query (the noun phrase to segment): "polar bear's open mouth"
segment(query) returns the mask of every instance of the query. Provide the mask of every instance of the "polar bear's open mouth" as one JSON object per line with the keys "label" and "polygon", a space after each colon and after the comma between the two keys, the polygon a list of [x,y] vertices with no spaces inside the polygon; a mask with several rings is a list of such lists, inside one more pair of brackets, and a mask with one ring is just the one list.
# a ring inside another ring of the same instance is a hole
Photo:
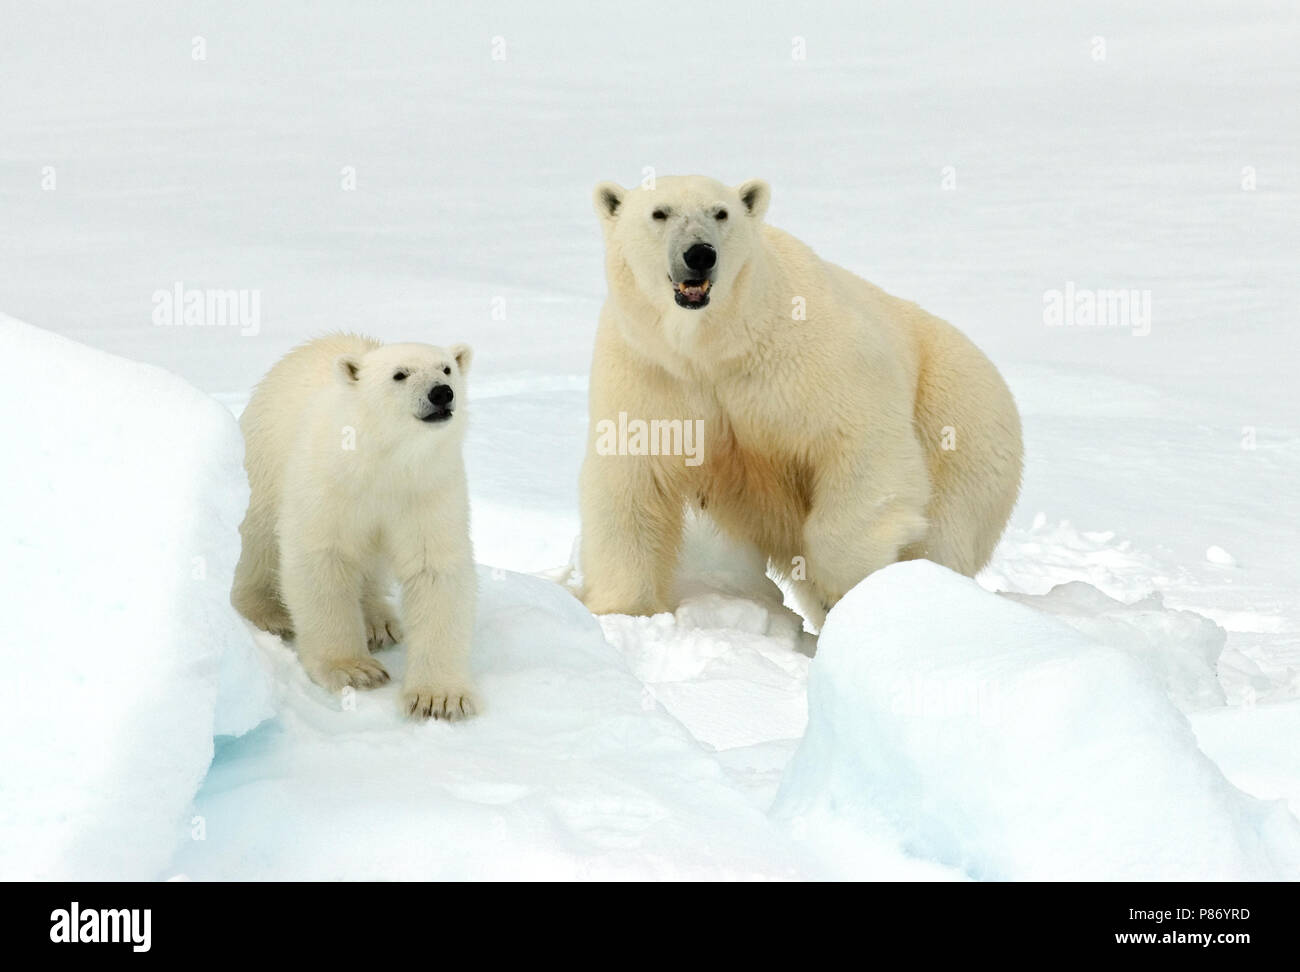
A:
{"label": "polar bear's open mouth", "polygon": [[420,420],[427,423],[439,423],[450,419],[454,413],[454,409],[443,407],[433,409],[434,410],[428,414],[420,417]]}
{"label": "polar bear's open mouth", "polygon": [[699,309],[707,305],[709,301],[710,280],[690,280],[673,283],[675,302],[682,307]]}

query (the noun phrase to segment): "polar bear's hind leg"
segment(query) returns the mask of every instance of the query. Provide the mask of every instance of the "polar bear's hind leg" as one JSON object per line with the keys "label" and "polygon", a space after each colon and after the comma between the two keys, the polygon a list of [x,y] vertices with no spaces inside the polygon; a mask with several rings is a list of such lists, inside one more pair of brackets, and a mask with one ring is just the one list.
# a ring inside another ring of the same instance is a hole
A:
{"label": "polar bear's hind leg", "polygon": [[242,546],[231,594],[231,601],[236,610],[257,627],[287,640],[293,637],[292,621],[280,594],[278,581],[279,563],[278,543],[274,531],[274,519],[252,504],[240,528]]}

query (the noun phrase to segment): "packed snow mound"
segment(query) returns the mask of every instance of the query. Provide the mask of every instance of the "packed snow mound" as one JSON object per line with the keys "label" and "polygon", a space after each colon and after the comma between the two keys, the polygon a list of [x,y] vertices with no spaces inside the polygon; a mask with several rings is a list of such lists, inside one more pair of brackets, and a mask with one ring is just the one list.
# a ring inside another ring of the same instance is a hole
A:
{"label": "packed snow mound", "polygon": [[0,407],[8,417],[5,502],[0,510],[6,670],[22,676],[0,708],[0,876],[9,879],[150,879],[169,858],[188,818],[186,811],[210,761],[214,734],[248,730],[270,712],[270,684],[247,631],[227,602],[246,497],[240,433],[227,410],[180,379],[151,366],[128,362],[0,315],[0,351],[13,365],[0,388]]}
{"label": "packed snow mound", "polygon": [[1300,700],[1283,703],[1237,706],[1206,710],[1192,714],[1190,718],[1200,746],[1224,771],[1226,776],[1238,787],[1261,799],[1285,799],[1292,813],[1300,817]]}
{"label": "packed snow mound", "polygon": [[1058,585],[1045,595],[1007,594],[1002,595],[1052,615],[1093,640],[1126,651],[1157,674],[1171,700],[1185,712],[1225,705],[1225,695],[1217,675],[1218,661],[1226,643],[1226,632],[1212,620],[1190,611],[1167,609],[1159,592],[1128,605],[1081,581]]}
{"label": "packed snow mound", "polygon": [[1237,790],[1199,749],[1186,718],[1169,702],[1160,679],[1127,652],[1099,644],[1044,613],[988,593],[972,581],[926,561],[893,564],[860,582],[830,613],[809,677],[809,728],[783,780],[774,813],[799,828],[853,827],[869,833],[888,823],[909,852],[984,879],[1270,879],[1300,877],[1300,825],[1281,802],[1263,803]]}
{"label": "packed snow mound", "polygon": [[[524,575],[481,567],[473,662],[484,707],[481,715],[462,723],[412,722],[397,703],[406,652],[401,645],[378,654],[394,679],[378,690],[335,696],[310,683],[293,652],[268,635],[258,639],[276,669],[279,711],[276,720],[239,739],[223,742],[195,806],[205,825],[204,839],[185,843],[164,876],[183,874],[194,879],[357,879],[772,878],[817,876],[816,869],[785,831],[729,783],[719,764],[646,692],[581,603],[559,585]],[[910,863],[897,853],[895,865],[905,869]]]}

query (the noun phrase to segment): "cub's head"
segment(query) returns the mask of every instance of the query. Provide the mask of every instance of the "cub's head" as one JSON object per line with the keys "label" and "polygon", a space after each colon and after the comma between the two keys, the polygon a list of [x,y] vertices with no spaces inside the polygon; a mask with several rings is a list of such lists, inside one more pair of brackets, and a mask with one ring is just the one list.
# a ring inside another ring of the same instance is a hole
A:
{"label": "cub's head", "polygon": [[704,176],[659,177],[652,188],[626,189],[610,181],[597,184],[592,198],[603,227],[608,255],[625,263],[642,294],[654,304],[700,310],[727,291],[746,264],[758,242],[759,229],[770,199],[770,187],[763,180],[750,180],[732,188]]}
{"label": "cub's head", "polygon": [[378,424],[372,431],[382,436],[439,435],[463,427],[465,378],[471,359],[471,349],[463,343],[446,348],[417,343],[382,345],[364,354],[344,354],[335,361],[336,376],[349,394],[358,396],[368,420]]}

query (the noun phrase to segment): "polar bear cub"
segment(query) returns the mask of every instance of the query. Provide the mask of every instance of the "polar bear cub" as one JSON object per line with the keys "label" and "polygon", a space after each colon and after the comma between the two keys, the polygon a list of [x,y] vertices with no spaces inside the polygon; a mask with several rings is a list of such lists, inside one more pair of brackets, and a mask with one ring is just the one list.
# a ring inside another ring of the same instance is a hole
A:
{"label": "polar bear cub", "polygon": [[[388,681],[388,672],[369,652],[404,641],[409,656],[402,695],[404,709],[414,716],[457,719],[472,715],[477,707],[468,665],[476,598],[462,443],[466,424],[465,379],[472,353],[464,343],[445,348],[413,343],[388,345],[359,335],[333,334],[302,345],[280,360],[258,385],[241,419],[251,491],[249,509],[241,526],[242,550],[232,591],[233,606],[258,627],[295,641],[302,664],[314,682],[332,690],[373,687]],[[401,625],[386,595],[394,580],[401,586]]]}

